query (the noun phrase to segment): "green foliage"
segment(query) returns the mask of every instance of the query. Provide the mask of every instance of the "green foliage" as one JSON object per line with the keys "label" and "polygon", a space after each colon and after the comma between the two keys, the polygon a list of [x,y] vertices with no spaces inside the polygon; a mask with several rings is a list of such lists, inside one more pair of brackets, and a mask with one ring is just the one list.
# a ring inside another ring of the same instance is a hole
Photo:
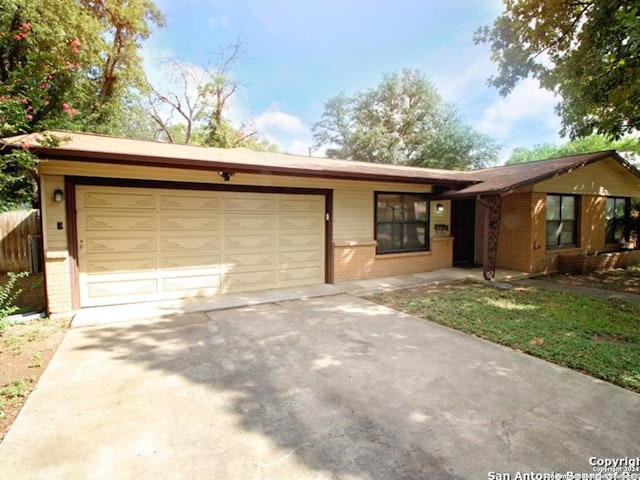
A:
{"label": "green foliage", "polygon": [[528,353],[561,365],[567,366],[630,389],[640,392],[640,306],[617,299],[603,299],[562,292],[529,288],[520,288],[504,291],[478,285],[459,285],[420,292],[415,290],[394,292],[377,296],[379,300],[395,308]]}
{"label": "green foliage", "polygon": [[38,195],[37,186],[31,174],[35,169],[37,161],[35,156],[25,150],[15,150],[12,152],[0,157],[0,212],[24,208],[30,208],[38,205]]}
{"label": "green foliage", "polygon": [[315,148],[327,146],[327,155],[331,157],[387,164],[456,169],[477,168],[488,166],[497,159],[498,147],[490,137],[475,131],[465,123],[457,110],[444,102],[435,88],[420,70],[407,70],[387,75],[377,87],[349,96],[342,94],[332,98],[327,102],[321,120],[313,126]]}
{"label": "green foliage", "polygon": [[[0,137],[53,129],[75,130],[117,134],[139,130],[129,124],[132,110],[130,106],[138,101],[139,92],[147,87],[138,52],[141,42],[149,36],[152,25],[163,25],[163,17],[151,0],[4,0],[0,13]],[[20,206],[35,198],[36,185],[30,174],[36,165],[24,152],[14,152],[2,159],[0,166],[0,210]]]}
{"label": "green foliage", "polygon": [[590,135],[595,131],[616,138],[640,130],[640,53],[640,3],[628,0],[542,1],[536,0],[503,0],[505,11],[497,18],[492,27],[479,28],[474,37],[477,43],[490,43],[492,52],[492,60],[498,65],[499,73],[488,81],[504,95],[509,93],[520,80],[530,76],[539,80],[542,87],[559,94],[562,99],[556,108],[563,121],[562,133],[568,132],[572,138]]}
{"label": "green foliage", "polygon": [[611,140],[602,135],[591,135],[587,137],[581,138],[558,145],[546,143],[534,146],[532,149],[518,148],[513,150],[506,164],[514,164],[548,159],[565,156],[586,153],[608,150],[616,150],[623,156],[627,156],[630,161],[633,161],[633,157],[640,154],[640,141],[632,137],[626,137],[616,141]]}
{"label": "green foliage", "polygon": [[[38,208],[38,191],[34,176],[37,164],[37,157],[28,150],[33,146],[26,142],[21,149],[15,149],[0,156],[0,212],[24,208]],[[38,136],[37,145],[57,146],[64,141],[64,137],[58,137],[51,135],[44,134]]]}
{"label": "green foliage", "polygon": [[34,380],[31,378],[25,377],[11,382],[0,390],[0,396],[8,399],[21,398],[26,398],[29,392]]}
{"label": "green foliage", "polygon": [[82,72],[86,67],[99,62],[98,51],[102,40],[99,36],[98,25],[74,0],[7,0],[0,12],[0,108],[0,137],[28,132],[51,125],[67,126],[76,112],[73,108],[85,94],[90,82]]}
{"label": "green foliage", "polygon": [[18,280],[27,276],[28,276],[28,272],[12,273],[11,271],[8,275],[8,280],[4,285],[0,285],[0,335],[4,332],[8,325],[6,318],[10,315],[16,312],[19,308],[15,305],[15,301],[21,291],[14,288]]}

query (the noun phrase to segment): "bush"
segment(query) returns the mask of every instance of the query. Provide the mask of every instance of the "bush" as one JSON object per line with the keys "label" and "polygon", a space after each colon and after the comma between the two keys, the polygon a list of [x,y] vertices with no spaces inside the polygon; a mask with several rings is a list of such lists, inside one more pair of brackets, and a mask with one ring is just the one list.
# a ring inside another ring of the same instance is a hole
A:
{"label": "bush", "polygon": [[7,282],[3,285],[0,286],[0,335],[2,335],[6,329],[8,325],[7,317],[18,310],[18,308],[15,304],[15,300],[22,291],[14,288],[19,279],[23,278],[29,275],[28,271],[19,273],[9,272]]}

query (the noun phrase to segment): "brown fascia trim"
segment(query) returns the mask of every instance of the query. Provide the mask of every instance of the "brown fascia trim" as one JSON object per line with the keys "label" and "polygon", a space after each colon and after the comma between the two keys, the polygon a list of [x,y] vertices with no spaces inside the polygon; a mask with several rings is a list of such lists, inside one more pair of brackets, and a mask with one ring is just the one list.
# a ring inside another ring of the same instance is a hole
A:
{"label": "brown fascia trim", "polygon": [[101,153],[72,150],[31,147],[31,151],[39,156],[47,159],[98,162],[114,164],[158,167],[165,168],[178,168],[209,171],[231,171],[239,173],[288,176],[296,176],[335,179],[370,181],[382,181],[395,183],[434,184],[456,186],[467,186],[475,182],[467,180],[424,178],[413,176],[404,176],[349,172],[320,171],[311,169],[299,168],[253,166],[249,165],[206,161],[187,159],[173,159],[158,157],[147,157],[139,155]]}

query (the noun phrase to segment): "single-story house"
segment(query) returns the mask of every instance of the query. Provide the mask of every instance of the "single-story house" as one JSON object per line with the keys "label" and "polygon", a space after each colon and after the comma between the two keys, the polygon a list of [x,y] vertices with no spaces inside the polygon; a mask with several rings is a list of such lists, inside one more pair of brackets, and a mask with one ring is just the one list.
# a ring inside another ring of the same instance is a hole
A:
{"label": "single-story house", "polygon": [[[452,261],[454,265],[467,263],[482,264],[485,245],[496,238],[494,267],[530,273],[546,273],[557,271],[559,258],[619,250],[623,247],[631,247],[629,225],[632,198],[640,197],[640,172],[614,151],[606,151],[479,170],[463,173],[478,182],[438,197],[451,200],[451,235],[454,239]],[[498,205],[497,222],[492,236],[487,201],[492,200]],[[633,254],[634,261],[640,260],[640,250]]]}
{"label": "single-story house", "polygon": [[213,295],[423,272],[467,262],[530,272],[554,270],[557,253],[599,250],[620,241],[620,212],[628,216],[628,198],[640,196],[640,173],[613,151],[514,166],[467,172],[383,165],[235,149],[221,149],[133,140],[84,133],[48,132],[62,140],[54,146],[39,141],[37,133],[3,139],[2,151],[28,146],[40,159],[38,170],[42,215],[45,276],[49,314],[65,315],[84,307]]}

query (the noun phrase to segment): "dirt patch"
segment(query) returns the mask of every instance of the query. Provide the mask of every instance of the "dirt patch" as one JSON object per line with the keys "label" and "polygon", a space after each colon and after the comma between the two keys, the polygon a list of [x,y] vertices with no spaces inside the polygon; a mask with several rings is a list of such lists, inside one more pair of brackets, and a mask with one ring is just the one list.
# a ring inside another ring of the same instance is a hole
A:
{"label": "dirt patch", "polygon": [[27,323],[11,325],[0,338],[0,442],[3,440],[18,413],[60,344],[68,327],[68,321],[63,322],[46,319]]}
{"label": "dirt patch", "polygon": [[636,266],[625,269],[617,269],[605,271],[594,272],[582,275],[564,274],[554,274],[544,278],[557,283],[569,285],[583,286],[587,287],[598,288],[640,295],[640,266]]}

